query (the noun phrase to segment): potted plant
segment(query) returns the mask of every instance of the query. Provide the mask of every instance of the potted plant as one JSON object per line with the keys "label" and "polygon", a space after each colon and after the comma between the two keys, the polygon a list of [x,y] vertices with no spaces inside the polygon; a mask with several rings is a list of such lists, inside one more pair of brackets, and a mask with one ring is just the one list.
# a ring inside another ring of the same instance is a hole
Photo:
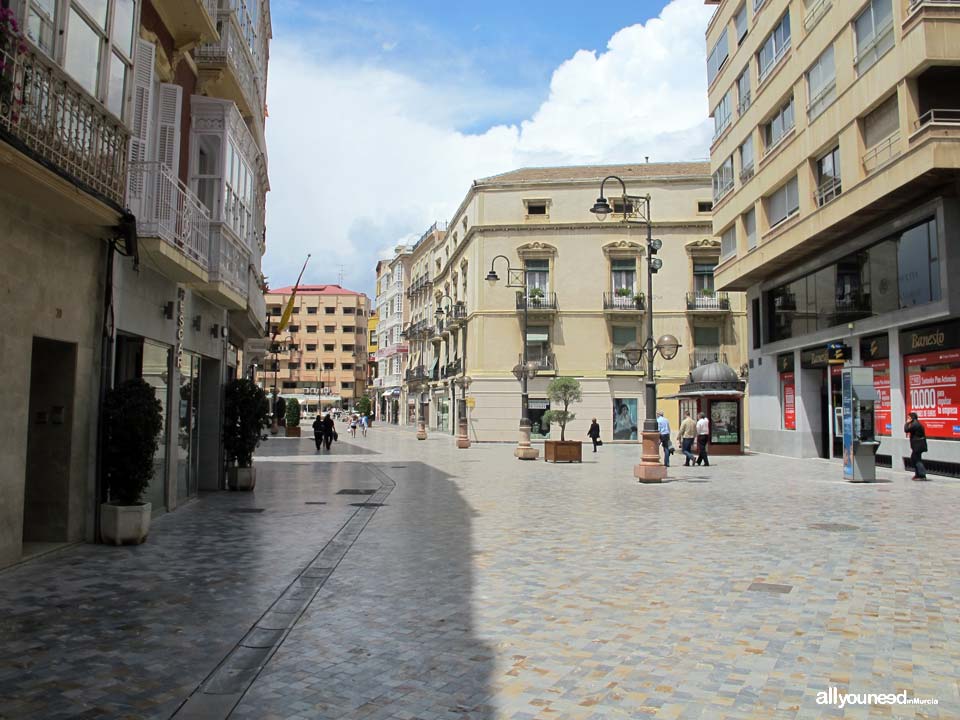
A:
{"label": "potted plant", "polygon": [[103,475],[108,502],[101,504],[100,530],[103,540],[114,544],[142,543],[149,532],[152,508],[151,503],[142,501],[142,497],[154,473],[154,460],[163,426],[162,405],[156,397],[154,388],[142,379],[132,379],[121,384],[107,393],[103,411],[104,434]]}
{"label": "potted plant", "polygon": [[616,289],[615,293],[617,297],[624,297],[624,298],[632,296],[632,289],[625,287],[621,287]]}
{"label": "potted plant", "polygon": [[261,430],[269,421],[269,405],[265,392],[249,379],[238,379],[230,382],[226,387],[224,413],[224,449],[229,466],[228,471],[228,488],[238,490],[253,490],[256,481],[255,470],[252,465],[252,455],[259,443]]}
{"label": "potted plant", "polygon": [[534,306],[540,306],[544,297],[544,292],[542,288],[538,287],[532,287],[529,292],[529,297],[531,301]]}
{"label": "potted plant", "polygon": [[643,308],[644,298],[643,294],[638,292],[633,297],[635,305],[638,310],[642,310]]}
{"label": "potted plant", "polygon": [[299,402],[296,398],[290,398],[285,405],[285,431],[287,437],[301,437],[300,423],[301,415],[301,410]]}
{"label": "potted plant", "polygon": [[575,418],[575,414],[569,411],[569,404],[582,401],[582,392],[580,384],[574,377],[557,377],[550,382],[547,393],[552,405],[562,405],[562,410],[550,410],[543,414],[543,422],[549,424],[555,423],[560,426],[561,432],[560,441],[550,440],[545,441],[545,461],[552,462],[582,462],[582,445],[580,441],[565,441],[565,426]]}

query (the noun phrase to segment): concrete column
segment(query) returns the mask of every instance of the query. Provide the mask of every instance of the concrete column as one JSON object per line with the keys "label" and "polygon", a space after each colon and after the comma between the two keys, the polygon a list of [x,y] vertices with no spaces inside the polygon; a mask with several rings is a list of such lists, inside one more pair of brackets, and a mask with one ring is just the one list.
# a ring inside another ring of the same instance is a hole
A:
{"label": "concrete column", "polygon": [[199,467],[198,489],[203,490],[222,490],[222,405],[224,362],[204,357],[201,361],[200,379],[201,395],[198,409],[199,427]]}

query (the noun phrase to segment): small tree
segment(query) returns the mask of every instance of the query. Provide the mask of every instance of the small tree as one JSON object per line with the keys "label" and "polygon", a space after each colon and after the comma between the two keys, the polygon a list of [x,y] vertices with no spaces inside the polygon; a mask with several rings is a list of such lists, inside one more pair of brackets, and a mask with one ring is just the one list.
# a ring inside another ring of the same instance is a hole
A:
{"label": "small tree", "polygon": [[296,398],[292,398],[286,402],[285,413],[286,425],[289,427],[299,427],[301,415],[301,410],[299,402]]}
{"label": "small tree", "polygon": [[269,413],[269,404],[265,393],[253,382],[245,378],[232,381],[226,386],[224,416],[224,448],[229,462],[236,462],[238,467],[247,468],[252,466],[252,455],[259,442],[261,429],[268,423]]}
{"label": "small tree", "polygon": [[365,415],[369,416],[371,412],[371,402],[370,398],[366,396],[362,396],[357,402],[356,406],[357,410],[360,415]]}
{"label": "small tree", "polygon": [[547,393],[552,403],[562,404],[564,410],[550,410],[544,414],[543,419],[544,423],[557,423],[561,429],[561,441],[565,441],[565,429],[567,424],[575,418],[575,414],[569,411],[569,404],[582,401],[582,393],[580,384],[574,377],[557,377],[549,383]]}
{"label": "small tree", "polygon": [[121,384],[107,393],[104,406],[105,445],[104,450],[104,478],[110,502],[121,505],[134,505],[139,503],[154,474],[154,459],[163,425],[162,405],[156,397],[154,388],[142,379],[132,379]]}

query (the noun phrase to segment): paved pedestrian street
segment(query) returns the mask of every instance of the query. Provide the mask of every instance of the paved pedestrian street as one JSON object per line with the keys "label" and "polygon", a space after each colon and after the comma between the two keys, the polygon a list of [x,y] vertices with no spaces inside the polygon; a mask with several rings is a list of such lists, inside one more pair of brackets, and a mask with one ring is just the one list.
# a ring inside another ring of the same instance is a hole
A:
{"label": "paved pedestrian street", "polygon": [[[631,476],[638,446],[609,444],[577,466],[516,461],[509,445],[486,444],[459,451],[445,434],[418,443],[408,431],[376,426],[366,438],[341,439],[332,455],[316,454],[311,439],[272,439],[259,450],[255,493],[213,493],[156,520],[148,542],[138,548],[79,545],[0,572],[0,718],[355,718],[374,719],[695,718],[960,718],[960,531],[956,522],[960,483],[947,478],[916,484],[903,472],[880,471],[882,482],[865,486],[843,483],[836,463],[765,456],[715,457],[710,468],[672,467],[670,483],[640,486]],[[818,705],[817,696],[833,687],[842,693],[900,693],[939,704]]]}

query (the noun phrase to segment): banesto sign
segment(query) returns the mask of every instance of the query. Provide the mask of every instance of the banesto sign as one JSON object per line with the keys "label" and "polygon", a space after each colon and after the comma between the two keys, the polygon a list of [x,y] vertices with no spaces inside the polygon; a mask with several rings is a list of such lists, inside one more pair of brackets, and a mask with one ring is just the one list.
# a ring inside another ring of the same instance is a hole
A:
{"label": "banesto sign", "polygon": [[900,344],[901,354],[905,355],[940,350],[960,348],[960,321],[950,321],[943,323],[905,330],[900,333]]}

